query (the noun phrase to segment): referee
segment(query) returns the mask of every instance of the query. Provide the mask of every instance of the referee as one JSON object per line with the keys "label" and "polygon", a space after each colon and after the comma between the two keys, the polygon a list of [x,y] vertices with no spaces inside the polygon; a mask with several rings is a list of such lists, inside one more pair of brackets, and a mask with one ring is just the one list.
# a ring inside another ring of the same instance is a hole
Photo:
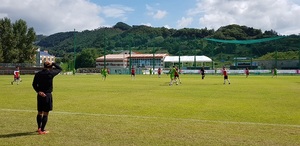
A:
{"label": "referee", "polygon": [[58,65],[57,64],[46,61],[45,63],[44,61],[44,66],[43,70],[40,71],[35,74],[32,85],[37,94],[37,107],[38,113],[36,119],[38,127],[38,131],[36,131],[40,134],[46,134],[49,132],[45,130],[46,123],[47,125],[49,111],[51,111],[53,106],[52,98],[53,84],[53,78],[62,71],[62,68]]}

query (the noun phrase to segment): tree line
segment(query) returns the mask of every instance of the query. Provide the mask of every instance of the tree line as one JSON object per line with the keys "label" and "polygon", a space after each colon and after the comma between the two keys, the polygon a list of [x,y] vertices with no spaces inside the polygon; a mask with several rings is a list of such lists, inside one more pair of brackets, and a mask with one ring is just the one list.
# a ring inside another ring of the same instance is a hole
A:
{"label": "tree line", "polygon": [[193,28],[173,29],[162,27],[151,27],[143,25],[135,25],[131,26],[125,23],[121,22],[116,23],[113,27],[102,27],[92,30],[63,32],[59,32],[48,36],[40,35],[35,35],[34,28],[27,28],[25,20],[19,20],[13,23],[7,18],[0,20],[0,62],[24,63],[29,62],[34,62],[34,55],[38,46],[43,50],[47,50],[52,55],[59,57],[58,62],[63,62],[71,65],[75,60],[76,68],[87,67],[95,67],[95,59],[106,54],[119,53],[125,50],[130,50],[142,53],[167,53],[171,55],[205,55],[211,58],[215,61],[230,61],[237,56],[244,57],[263,58],[276,51],[281,52],[289,52],[288,55],[280,55],[286,58],[299,58],[300,37],[297,35],[289,35],[284,38],[279,40],[255,44],[249,44],[245,45],[210,42],[204,38],[211,38],[227,40],[249,40],[266,38],[280,36],[275,30],[270,30],[264,31],[250,27],[233,24],[221,27],[217,30],[205,28],[199,29]]}
{"label": "tree line", "polygon": [[[61,56],[64,63],[73,59],[74,51],[74,47],[77,55],[81,55],[79,52],[86,50],[83,55],[94,54],[88,58],[96,58],[105,54],[118,53],[122,51],[131,49],[133,51],[143,53],[167,53],[171,55],[205,55],[210,57],[217,61],[222,60],[230,61],[237,56],[244,56],[256,58],[263,58],[263,56],[276,51],[283,52],[292,51],[297,56],[300,45],[300,39],[299,35],[291,35],[279,40],[261,43],[244,45],[209,42],[203,38],[211,38],[229,40],[246,40],[259,39],[280,36],[275,30],[270,30],[264,31],[250,27],[237,25],[235,24],[221,27],[217,30],[204,28],[202,29],[191,28],[175,29],[171,29],[163,27],[151,27],[143,25],[136,25],[131,26],[122,22],[118,22],[112,27],[102,27],[92,30],[88,30],[81,32],[76,32],[78,31],[57,33],[40,40],[37,45],[40,46],[56,56]],[[80,65],[82,62],[76,59],[76,64]],[[77,68],[81,66],[76,66]]]}

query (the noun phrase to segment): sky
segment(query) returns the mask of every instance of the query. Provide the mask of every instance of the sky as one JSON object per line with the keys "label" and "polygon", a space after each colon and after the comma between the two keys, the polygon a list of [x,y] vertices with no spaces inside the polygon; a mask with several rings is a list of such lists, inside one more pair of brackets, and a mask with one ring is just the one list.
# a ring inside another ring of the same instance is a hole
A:
{"label": "sky", "polygon": [[17,20],[21,19],[26,21],[28,27],[33,27],[37,34],[49,35],[60,32],[76,31],[93,30],[102,27],[112,27],[118,22],[123,22],[129,25],[145,25],[153,27],[163,27],[176,29],[187,28],[196,28],[200,29],[205,28],[218,30],[220,27],[233,24],[243,25],[264,31],[267,30],[274,30],[281,35],[300,34],[300,0],[0,0],[0,19],[5,18],[9,18],[13,23]]}

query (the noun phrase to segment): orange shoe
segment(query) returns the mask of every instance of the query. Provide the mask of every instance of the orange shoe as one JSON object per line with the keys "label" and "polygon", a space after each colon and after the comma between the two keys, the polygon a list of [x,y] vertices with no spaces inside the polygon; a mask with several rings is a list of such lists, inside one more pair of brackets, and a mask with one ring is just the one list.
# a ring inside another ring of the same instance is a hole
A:
{"label": "orange shoe", "polygon": [[40,131],[38,132],[39,134],[40,135],[49,133],[49,131],[45,131],[47,130],[43,131]]}

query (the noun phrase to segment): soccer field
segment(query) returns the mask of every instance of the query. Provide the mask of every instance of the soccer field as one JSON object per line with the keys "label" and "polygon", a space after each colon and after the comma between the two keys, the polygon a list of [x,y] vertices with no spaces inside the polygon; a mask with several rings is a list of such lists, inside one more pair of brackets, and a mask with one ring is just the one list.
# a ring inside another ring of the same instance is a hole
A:
{"label": "soccer field", "polygon": [[180,75],[182,84],[169,86],[169,76],[163,74],[160,79],[155,75],[137,75],[135,79],[131,79],[130,75],[109,75],[104,82],[100,75],[59,75],[54,80],[54,109],[50,114],[46,128],[51,133],[44,135],[39,135],[35,132],[36,128],[36,95],[31,85],[33,79],[33,75],[22,75],[22,82],[18,85],[10,85],[13,76],[7,76],[1,75],[0,80],[0,146],[12,145],[16,146],[31,145],[49,145],[54,146],[63,145],[67,146],[100,145],[232,145],[300,145],[300,76],[279,76],[275,78],[268,76],[259,76],[251,75],[247,78],[241,75],[229,75],[231,84],[223,85],[223,77],[219,75],[207,75],[203,81],[200,75]]}

